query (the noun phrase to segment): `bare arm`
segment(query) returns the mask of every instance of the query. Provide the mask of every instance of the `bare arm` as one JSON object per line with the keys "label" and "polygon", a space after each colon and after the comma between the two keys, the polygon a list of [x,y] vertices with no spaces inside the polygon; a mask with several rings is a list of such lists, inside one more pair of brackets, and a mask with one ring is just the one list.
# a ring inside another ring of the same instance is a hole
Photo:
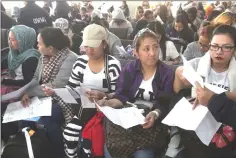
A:
{"label": "bare arm", "polygon": [[177,93],[181,90],[186,88],[190,88],[191,86],[191,84],[182,76],[183,68],[182,66],[181,66],[177,68],[175,72],[175,78],[173,88],[174,92]]}
{"label": "bare arm", "polygon": [[236,102],[236,92],[226,92],[226,94],[227,98],[228,98]]}

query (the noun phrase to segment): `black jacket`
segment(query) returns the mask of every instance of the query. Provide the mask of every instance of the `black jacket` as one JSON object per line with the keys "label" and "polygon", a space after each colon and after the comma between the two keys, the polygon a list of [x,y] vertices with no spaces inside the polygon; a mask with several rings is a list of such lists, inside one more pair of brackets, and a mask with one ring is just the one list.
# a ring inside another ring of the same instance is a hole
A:
{"label": "black jacket", "polygon": [[8,16],[5,12],[1,11],[1,29],[10,29],[12,26],[17,24],[15,20]]}
{"label": "black jacket", "polygon": [[232,101],[233,100],[228,99],[225,93],[221,93],[223,94],[215,95],[211,98],[211,99],[208,104],[208,108],[209,110],[217,121],[227,125],[231,126],[236,129],[236,102]]}
{"label": "black jacket", "polygon": [[44,9],[39,7],[39,6],[32,2],[28,2],[28,3],[25,7],[20,10],[20,13],[18,21],[21,24],[34,28],[37,33],[40,31],[38,30],[45,27],[49,27],[52,26],[52,21],[48,14]]}

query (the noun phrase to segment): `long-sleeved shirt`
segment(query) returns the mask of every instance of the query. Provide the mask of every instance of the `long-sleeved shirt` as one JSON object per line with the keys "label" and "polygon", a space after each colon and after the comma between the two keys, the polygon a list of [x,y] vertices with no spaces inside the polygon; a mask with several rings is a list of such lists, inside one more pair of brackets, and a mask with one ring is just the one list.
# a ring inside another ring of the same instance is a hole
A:
{"label": "long-sleeved shirt", "polygon": [[231,126],[236,129],[236,102],[235,102],[232,100],[228,99],[225,93],[221,93],[223,94],[215,95],[210,99],[210,100],[208,104],[208,108],[209,110],[217,121]]}
{"label": "long-sleeved shirt", "polygon": [[197,41],[193,42],[192,42],[187,45],[187,47],[184,52],[183,55],[187,60],[190,60],[196,58],[201,57],[205,54],[201,52]]}
{"label": "long-sleeved shirt", "polygon": [[36,57],[31,57],[29,58],[23,62],[21,66],[23,67],[19,68],[20,70],[21,68],[22,74],[23,79],[17,79],[19,80],[13,79],[4,79],[2,82],[3,85],[13,86],[17,86],[21,87],[25,85],[31,81],[34,75],[36,68],[37,68],[38,60]]}
{"label": "long-sleeved shirt", "polygon": [[[155,98],[155,102],[154,109],[159,109],[161,112],[161,116],[160,120],[165,117],[168,112],[168,105],[163,105],[165,104],[169,101],[172,96],[173,92],[174,71],[171,68],[160,61],[158,61],[157,68],[152,84],[153,91]],[[121,72],[117,85],[116,93],[114,97],[115,98],[119,100],[124,104],[128,101],[133,102],[135,101],[135,95],[143,79],[143,75],[141,69],[141,64],[140,60],[136,60],[131,62],[127,64],[126,65]]]}

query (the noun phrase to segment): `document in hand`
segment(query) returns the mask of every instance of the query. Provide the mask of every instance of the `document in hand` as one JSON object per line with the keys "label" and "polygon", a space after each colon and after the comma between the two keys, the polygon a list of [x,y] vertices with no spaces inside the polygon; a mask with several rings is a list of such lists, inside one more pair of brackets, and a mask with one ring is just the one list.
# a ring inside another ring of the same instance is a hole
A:
{"label": "document in hand", "polygon": [[95,108],[95,103],[90,101],[87,96],[86,93],[87,91],[91,91],[91,89],[87,88],[82,85],[81,88],[77,88],[75,89],[80,95],[81,100],[81,104],[83,108]]}
{"label": "document in hand", "polygon": [[71,93],[68,88],[56,88],[58,89],[54,89],[55,93],[60,97],[61,97],[62,100],[66,103],[77,104],[77,102],[74,97]]}
{"label": "document in hand", "polygon": [[115,109],[108,106],[104,106],[102,107],[100,106],[95,102],[96,105],[99,109],[109,120],[115,124],[120,126],[126,129],[130,128],[134,126],[144,124],[145,122],[145,118],[142,114],[142,112],[143,110],[138,109],[134,107],[125,108],[121,109]]}
{"label": "document in hand", "polygon": [[200,105],[198,105],[193,111],[192,107],[193,107],[191,103],[189,103],[187,99],[183,97],[163,120],[162,123],[171,126],[177,126],[183,129],[195,131],[200,140],[206,145],[209,145],[213,137],[221,125],[221,123],[218,123],[212,115],[210,111],[209,111],[207,107]]}
{"label": "document in hand", "polygon": [[198,82],[199,82],[202,87],[204,87],[204,84],[203,79],[193,68],[188,62],[182,54],[181,57],[183,61],[183,71],[182,75],[195,87],[195,83]]}
{"label": "document in hand", "polygon": [[52,102],[52,101],[51,97],[48,97],[40,99],[37,97],[35,97],[31,99],[31,102],[28,107],[23,107],[20,101],[12,103],[10,103],[7,107],[7,108],[3,117],[3,123],[13,122],[14,121],[23,120],[35,117],[44,116],[51,116]]}

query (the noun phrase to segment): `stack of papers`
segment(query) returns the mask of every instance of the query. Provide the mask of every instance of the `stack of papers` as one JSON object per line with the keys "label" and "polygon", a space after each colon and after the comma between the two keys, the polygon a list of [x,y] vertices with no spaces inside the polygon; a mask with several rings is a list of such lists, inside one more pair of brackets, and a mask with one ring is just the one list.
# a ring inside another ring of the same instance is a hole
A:
{"label": "stack of papers", "polygon": [[14,121],[23,120],[36,117],[43,116],[51,116],[52,102],[52,101],[51,97],[40,99],[37,97],[35,97],[31,99],[31,102],[28,107],[23,107],[20,101],[12,103],[10,103],[7,107],[7,108],[3,117],[3,123],[13,122]]}
{"label": "stack of papers", "polygon": [[145,123],[145,118],[142,114],[143,110],[141,108],[141,110],[134,107],[125,108],[121,109],[115,109],[108,106],[104,106],[102,107],[95,103],[99,109],[109,120],[115,124],[120,126],[126,129],[130,128],[137,125],[141,125]]}

